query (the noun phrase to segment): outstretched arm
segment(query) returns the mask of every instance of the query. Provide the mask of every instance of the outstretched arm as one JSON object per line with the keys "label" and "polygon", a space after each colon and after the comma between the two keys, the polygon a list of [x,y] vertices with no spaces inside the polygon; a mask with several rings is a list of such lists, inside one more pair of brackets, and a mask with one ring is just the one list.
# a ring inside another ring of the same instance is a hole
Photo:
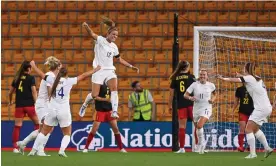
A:
{"label": "outstretched arm", "polygon": [[82,74],[77,77],[77,81],[80,81],[84,79],[89,76],[90,76],[102,68],[99,66],[98,66],[94,69],[89,71]]}
{"label": "outstretched arm", "polygon": [[131,68],[132,70],[136,70],[138,74],[139,72],[139,68],[136,67],[130,64],[122,58],[120,57],[118,57],[117,60],[122,64],[127,67]]}
{"label": "outstretched arm", "polygon": [[223,78],[223,77],[219,75],[217,78],[224,81],[231,82],[242,83],[241,79],[239,78]]}
{"label": "outstretched arm", "polygon": [[93,39],[96,40],[97,40],[98,35],[93,32],[93,31],[86,22],[83,22],[82,25]]}

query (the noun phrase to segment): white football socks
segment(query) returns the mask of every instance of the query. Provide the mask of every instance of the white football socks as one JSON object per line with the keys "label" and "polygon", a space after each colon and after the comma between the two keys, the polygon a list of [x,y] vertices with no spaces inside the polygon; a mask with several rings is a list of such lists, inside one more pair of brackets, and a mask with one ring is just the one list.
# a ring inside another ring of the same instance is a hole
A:
{"label": "white football socks", "polygon": [[253,133],[248,133],[247,135],[246,133],[247,142],[250,148],[250,154],[254,154],[255,156],[256,152],[255,147],[255,141],[256,143],[255,138],[255,137]]}
{"label": "white football socks", "polygon": [[89,93],[86,97],[85,102],[83,104],[84,106],[88,106],[88,105],[91,101],[92,100],[93,100],[91,93]]}
{"label": "white football socks", "polygon": [[203,145],[204,141],[204,130],[202,127],[201,129],[197,129],[197,130],[198,144],[201,145]]}
{"label": "white football socks", "polygon": [[40,146],[39,148],[38,146],[38,151],[40,152],[44,152],[44,149],[46,145],[51,134],[49,133],[45,136],[44,140],[43,140],[41,145]]}
{"label": "white football socks", "polygon": [[269,149],[269,146],[266,138],[263,132],[259,129],[255,134],[255,136],[260,142],[264,147],[266,150]]}
{"label": "white football socks", "polygon": [[62,140],[61,143],[60,149],[59,152],[64,152],[68,145],[69,145],[70,141],[70,136],[69,135],[65,135]]}
{"label": "white football socks", "polygon": [[119,103],[118,96],[118,91],[112,91],[111,93],[111,97],[112,111],[114,112],[118,112],[118,101]]}
{"label": "white football socks", "polygon": [[37,138],[35,137],[37,137],[39,133],[38,130],[35,130],[31,132],[22,142],[23,145],[25,146],[31,141],[35,139]]}
{"label": "white football socks", "polygon": [[42,146],[44,141],[46,137],[44,134],[40,133],[39,133],[34,143],[33,148],[34,150],[38,151],[40,147],[41,146]]}

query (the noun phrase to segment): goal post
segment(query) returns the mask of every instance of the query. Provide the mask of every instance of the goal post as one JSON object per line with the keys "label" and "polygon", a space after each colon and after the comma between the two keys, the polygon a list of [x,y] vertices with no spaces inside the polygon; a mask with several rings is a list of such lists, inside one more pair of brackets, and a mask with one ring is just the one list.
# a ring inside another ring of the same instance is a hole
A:
{"label": "goal post", "polygon": [[[243,67],[246,62],[256,62],[256,74],[262,77],[267,89],[271,102],[273,101],[273,97],[276,93],[274,86],[274,82],[276,82],[276,27],[228,27],[218,26],[214,27],[210,26],[195,26],[194,29],[193,64],[193,73],[197,79],[199,76],[199,70],[203,68],[207,69],[209,74],[209,81],[215,83],[218,95],[216,103],[213,106],[213,111],[212,116],[206,125],[204,130],[206,143],[206,148],[210,150],[219,151],[229,150],[231,151],[236,150],[238,143],[237,135],[239,131],[238,120],[238,109],[234,113],[232,108],[235,97],[235,90],[242,84],[223,82],[215,78],[217,74],[230,77],[234,77],[236,72],[242,72]],[[263,125],[262,129],[266,135],[268,141],[272,148],[276,148],[276,111],[273,111],[268,123]],[[264,148],[263,147],[258,143],[255,147],[260,150]]]}

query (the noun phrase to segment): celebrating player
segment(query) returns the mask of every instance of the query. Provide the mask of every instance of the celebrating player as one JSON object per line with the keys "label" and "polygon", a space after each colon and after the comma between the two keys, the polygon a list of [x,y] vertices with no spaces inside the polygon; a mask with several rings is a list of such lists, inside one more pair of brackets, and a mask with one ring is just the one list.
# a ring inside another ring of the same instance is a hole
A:
{"label": "celebrating player", "polygon": [[15,116],[15,124],[12,136],[12,141],[14,149],[13,150],[14,153],[20,153],[19,148],[17,143],[19,139],[20,131],[23,121],[25,115],[27,114],[28,117],[34,122],[35,126],[35,130],[30,134],[31,139],[33,139],[37,136],[39,127],[39,123],[38,118],[35,111],[34,104],[37,98],[37,94],[34,76],[30,75],[32,67],[31,66],[29,61],[23,61],[22,65],[21,66],[17,72],[10,88],[9,95],[9,106],[13,105],[12,101],[13,93],[16,92],[16,101],[15,99],[16,108],[14,116]]}
{"label": "celebrating player", "polygon": [[[35,104],[35,110],[38,117],[40,126],[39,128],[39,132],[41,131],[43,123],[43,121],[45,117],[48,112],[48,104],[49,98],[48,94],[50,93],[50,84],[45,81],[46,80],[41,80],[40,86],[39,89],[38,97]],[[56,58],[52,56],[46,59],[45,65],[47,65],[48,66],[50,71],[46,73],[46,75],[50,75],[53,77],[55,77],[57,75],[58,71],[58,67],[62,66],[61,65],[60,61]],[[22,154],[24,154],[24,149],[29,142],[35,139],[38,134],[33,132],[29,135],[22,141],[17,142],[17,144]],[[44,151],[44,148],[45,144],[38,149],[37,155],[40,156],[47,156]],[[48,140],[50,133],[45,137],[47,137],[46,139]]]}
{"label": "celebrating player", "polygon": [[117,81],[117,77],[115,73],[115,68],[113,64],[113,59],[114,57],[119,60],[120,63],[126,66],[135,70],[139,73],[139,69],[138,68],[131,65],[122,58],[120,57],[119,53],[118,48],[115,43],[114,43],[118,36],[118,30],[113,21],[105,17],[103,17],[103,23],[107,25],[109,27],[107,33],[106,37],[100,36],[96,34],[91,30],[86,22],[82,24],[85,28],[89,34],[96,42],[94,50],[95,52],[95,57],[93,61],[93,65],[94,69],[97,65],[101,66],[101,70],[93,75],[92,78],[92,96],[95,100],[99,96],[100,86],[104,84],[105,83],[107,84],[111,92],[111,96],[112,112],[111,116],[115,118],[118,118],[118,100]]}
{"label": "celebrating player", "polygon": [[251,97],[246,89],[245,85],[242,86],[237,88],[236,92],[235,94],[236,98],[234,102],[233,112],[235,111],[239,104],[239,127],[238,142],[239,144],[238,151],[243,152],[244,152],[244,146],[243,148],[245,134],[244,133],[247,121],[248,121],[249,117],[253,111],[254,110],[253,101]]}
{"label": "celebrating player", "polygon": [[193,102],[184,98],[184,92],[185,94],[187,88],[194,82],[195,82],[195,76],[189,73],[190,64],[186,61],[180,61],[178,64],[176,69],[170,77],[171,82],[170,87],[170,95],[169,106],[170,112],[172,111],[172,107],[173,97],[176,90],[177,92],[177,106],[178,110],[179,128],[179,133],[178,131],[180,148],[177,153],[185,153],[184,145],[185,143],[185,138],[186,128],[187,118],[189,118],[193,120],[192,110]]}
{"label": "celebrating player", "polygon": [[58,154],[63,157],[68,157],[65,153],[66,148],[70,142],[71,128],[72,119],[71,118],[70,106],[69,102],[70,96],[70,92],[73,85],[77,84],[77,82],[82,80],[91,75],[100,69],[100,67],[98,67],[93,70],[84,73],[76,77],[71,78],[67,76],[67,70],[64,68],[60,68],[59,72],[55,78],[49,75],[45,75],[41,70],[36,67],[36,66],[33,60],[31,64],[33,68],[38,74],[38,75],[48,83],[50,83],[52,86],[50,94],[49,111],[44,120],[44,124],[42,130],[38,135],[36,139],[32,150],[29,154],[29,156],[35,155],[41,145],[46,144],[47,139],[46,138],[48,134],[52,131],[53,127],[59,124],[64,136],[61,142],[61,146]]}
{"label": "celebrating player", "polygon": [[[207,70],[201,68],[200,73],[200,77],[199,81],[192,83],[192,84],[186,91],[184,95],[185,98],[191,101],[194,101],[193,112],[193,118],[197,132],[199,150],[199,154],[204,154],[205,143],[204,138],[204,131],[203,127],[206,122],[208,121],[212,114],[212,105],[214,102],[216,98],[215,85],[207,80],[208,80],[208,75]],[[190,96],[193,92],[194,96]]]}
{"label": "celebrating player", "polygon": [[252,113],[249,118],[245,131],[246,133],[247,143],[249,144],[250,150],[250,154],[246,157],[244,158],[248,159],[255,158],[257,157],[255,147],[255,137],[259,140],[264,147],[265,149],[265,153],[264,157],[267,158],[273,151],[273,149],[269,147],[268,143],[264,134],[260,129],[260,125],[261,127],[264,122],[267,122],[267,117],[269,117],[272,111],[272,107],[270,103],[264,83],[261,79],[260,77],[255,75],[255,64],[253,63],[247,63],[244,68],[244,75],[239,78],[223,78],[222,76],[218,76],[218,78],[224,81],[232,82],[243,83],[245,84],[246,88],[253,100],[254,105],[254,109]]}
{"label": "celebrating player", "polygon": [[[110,101],[110,91],[108,87],[104,84],[100,86],[100,92],[97,100],[95,100],[95,108],[97,112],[96,116],[96,120],[94,121],[92,129],[89,134],[87,139],[85,147],[83,151],[85,153],[89,152],[88,151],[89,146],[100,126],[101,122],[109,122],[110,124],[116,139],[120,152],[126,152],[123,146],[120,133],[117,124],[117,119],[112,117],[111,118],[112,107]],[[80,117],[83,117],[84,115],[84,111],[83,113],[82,108],[79,113]],[[86,106],[88,104],[87,102]]]}

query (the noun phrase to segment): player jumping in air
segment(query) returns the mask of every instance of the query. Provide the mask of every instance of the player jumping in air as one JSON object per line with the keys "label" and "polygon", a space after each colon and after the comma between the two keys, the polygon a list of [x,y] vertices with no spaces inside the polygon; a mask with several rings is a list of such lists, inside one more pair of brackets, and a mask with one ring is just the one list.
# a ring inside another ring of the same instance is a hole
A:
{"label": "player jumping in air", "polygon": [[46,143],[47,139],[47,135],[51,132],[54,126],[60,125],[62,131],[64,136],[61,142],[61,146],[58,154],[63,157],[67,157],[65,150],[70,142],[71,129],[71,125],[72,121],[69,101],[70,99],[70,93],[72,86],[77,84],[77,82],[82,80],[91,75],[100,69],[100,67],[97,67],[93,70],[86,72],[82,74],[77,77],[70,78],[67,74],[67,70],[64,68],[60,68],[59,72],[55,78],[49,75],[45,75],[41,70],[36,67],[36,66],[33,60],[30,64],[31,64],[33,68],[38,74],[44,80],[52,85],[49,102],[49,111],[44,120],[44,124],[42,130],[38,135],[36,139],[33,147],[28,156],[34,156],[38,151],[40,146]]}
{"label": "player jumping in air", "polygon": [[[113,132],[119,148],[120,150],[120,152],[126,152],[126,151],[123,147],[123,146],[120,133],[118,127],[116,118],[111,117],[112,110],[112,106],[110,102],[110,91],[108,87],[104,84],[100,86],[100,92],[97,100],[95,100],[95,108],[97,112],[95,121],[94,121],[92,129],[88,135],[85,147],[83,151],[85,153],[89,152],[88,151],[89,146],[99,128],[101,123],[104,122],[109,122],[111,126]],[[81,109],[79,113],[80,117],[83,117],[85,112]],[[86,105],[88,105],[88,103],[83,103]]]}
{"label": "player jumping in air", "polygon": [[253,100],[254,105],[254,109],[252,113],[249,118],[245,131],[246,133],[247,143],[249,144],[250,150],[250,154],[246,157],[244,158],[249,159],[255,158],[257,157],[255,147],[255,137],[259,140],[264,147],[265,149],[265,153],[264,157],[267,158],[273,151],[273,149],[269,147],[267,140],[264,134],[260,129],[260,125],[261,127],[264,122],[267,122],[267,119],[270,115],[272,111],[272,107],[269,99],[267,93],[266,88],[263,81],[262,81],[260,77],[255,75],[255,64],[251,63],[247,63],[244,68],[244,76],[240,75],[240,78],[223,78],[222,76],[218,76],[218,79],[220,79],[224,81],[232,82],[243,83],[245,84],[246,88]]}
{"label": "player jumping in air", "polygon": [[[204,131],[203,127],[206,122],[208,121],[212,114],[212,105],[214,102],[216,98],[215,85],[207,80],[208,80],[208,75],[207,70],[201,68],[200,72],[200,76],[199,81],[193,83],[186,91],[184,95],[185,98],[191,101],[194,101],[193,112],[193,118],[197,132],[199,150],[199,154],[204,154],[205,143],[204,138]],[[190,96],[193,92],[194,96]]]}
{"label": "player jumping in air", "polygon": [[244,145],[244,141],[245,133],[244,135],[246,124],[248,121],[249,117],[253,111],[254,109],[253,101],[251,97],[246,89],[245,85],[242,86],[237,88],[235,95],[236,98],[234,102],[233,112],[235,111],[238,106],[239,106],[239,127],[238,142],[239,144],[238,151],[243,152],[244,152],[244,148],[243,143]]}
{"label": "player jumping in air", "polygon": [[[51,85],[44,80],[41,80],[39,91],[35,106],[35,110],[39,120],[39,126],[40,124],[39,131],[40,132],[41,131],[44,119],[48,112],[48,107],[49,97]],[[57,76],[58,70],[61,65],[60,61],[56,58],[52,56],[46,59],[45,65],[47,65],[48,66],[50,71],[46,73],[46,75],[50,75],[53,77]],[[29,135],[22,141],[17,142],[17,144],[22,154],[24,154],[24,149],[29,142],[35,139],[38,134],[33,132]],[[38,149],[37,155],[40,156],[47,156],[44,151],[44,148],[45,144]],[[48,140],[50,133],[45,137],[47,137],[46,139]]]}
{"label": "player jumping in air", "polygon": [[34,103],[35,103],[37,98],[37,94],[34,76],[30,75],[32,67],[31,66],[29,61],[23,61],[22,65],[21,66],[17,72],[10,88],[9,95],[9,106],[13,105],[12,101],[13,93],[16,92],[16,99],[15,101],[16,107],[14,116],[15,124],[12,136],[12,141],[14,149],[13,150],[14,153],[20,153],[19,147],[18,146],[18,142],[20,134],[20,130],[23,122],[24,116],[27,114],[28,117],[33,121],[35,125],[35,129],[30,135],[30,139],[35,139],[38,134],[39,125],[39,121],[35,111]]}
{"label": "player jumping in air", "polygon": [[[108,30],[106,36],[107,37],[99,36],[92,31],[86,22],[82,24],[92,38],[96,41],[94,49],[95,55],[93,62],[93,67],[101,66],[101,70],[94,74],[93,73],[92,80],[92,97],[97,100],[98,95],[99,97],[100,86],[106,83],[109,88],[111,92],[111,96],[112,112],[111,117],[118,118],[118,100],[117,81],[117,77],[115,72],[115,68],[113,64],[113,59],[114,57],[122,64],[137,71],[139,74],[139,69],[131,65],[122,58],[120,57],[117,45],[114,43],[118,36],[118,30],[113,21],[103,16],[103,23],[108,26]],[[88,96],[89,99],[91,96]]]}
{"label": "player jumping in air", "polygon": [[185,61],[180,61],[178,64],[176,69],[170,77],[171,82],[170,87],[170,95],[169,106],[170,114],[172,111],[172,107],[173,97],[176,90],[177,96],[177,101],[179,128],[179,133],[178,131],[180,148],[176,153],[185,153],[184,144],[185,146],[185,140],[186,128],[187,118],[189,118],[193,121],[193,112],[192,114],[193,106],[193,102],[184,98],[184,94],[190,85],[194,82],[195,82],[195,76],[189,73],[190,66],[189,62]]}

